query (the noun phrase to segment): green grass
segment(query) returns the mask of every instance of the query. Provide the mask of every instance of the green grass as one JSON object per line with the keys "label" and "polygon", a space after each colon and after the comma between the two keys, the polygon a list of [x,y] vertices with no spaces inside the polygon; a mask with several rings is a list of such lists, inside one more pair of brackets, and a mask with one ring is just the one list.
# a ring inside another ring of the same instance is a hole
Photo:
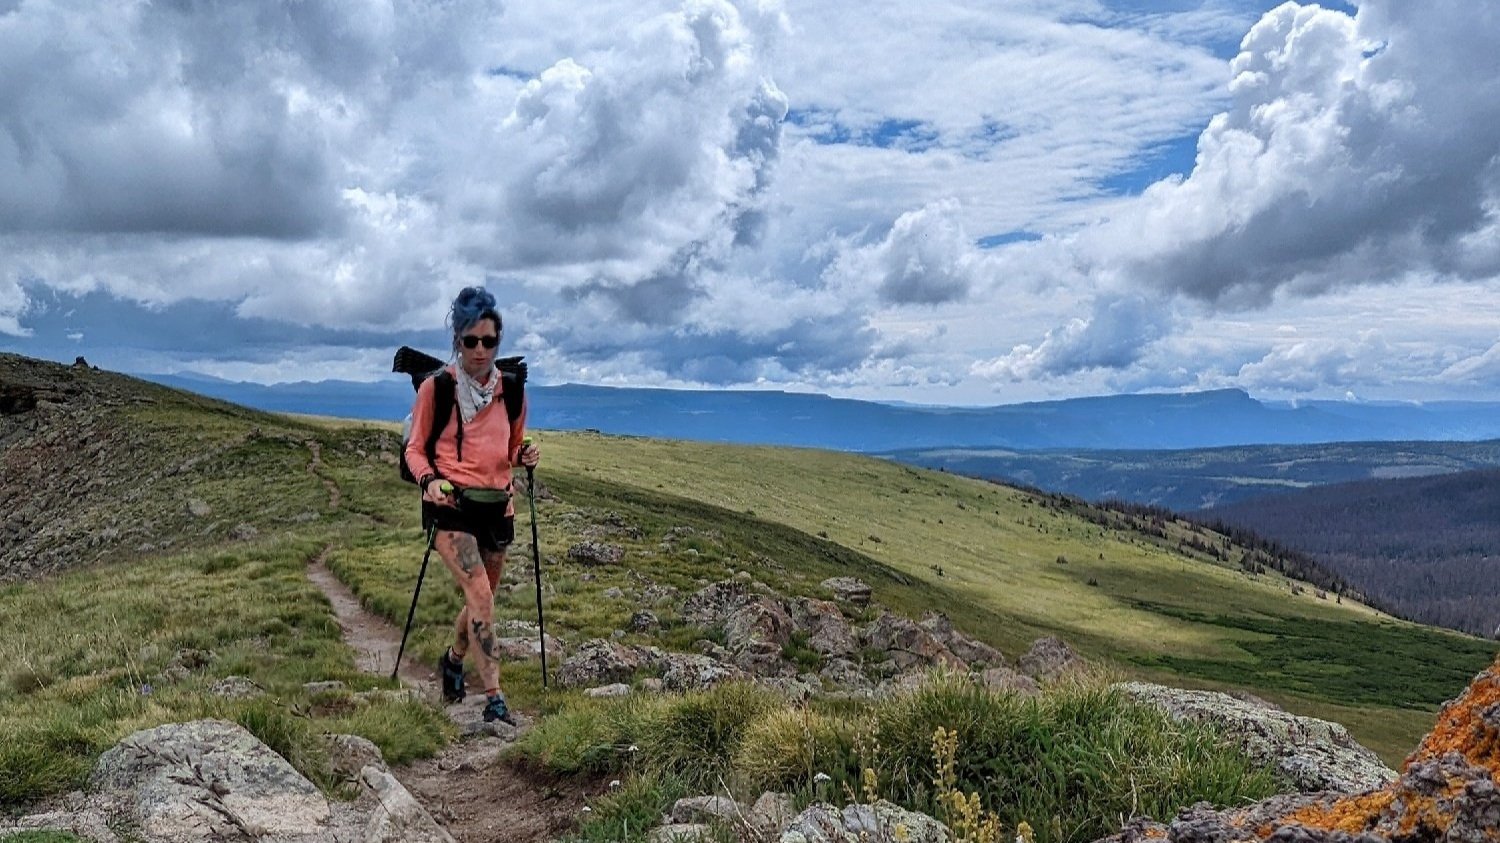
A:
{"label": "green grass", "polygon": [[84,839],[67,832],[55,831],[24,831],[11,834],[0,834],[0,839],[8,843],[85,843]]}
{"label": "green grass", "polygon": [[[866,703],[822,701],[802,709],[754,687],[731,685],[682,696],[577,702],[550,717],[522,740],[518,751],[529,761],[557,774],[623,775],[624,787],[594,804],[595,815],[580,833],[579,840],[640,839],[641,820],[661,814],[679,794],[726,791],[746,802],[768,789],[793,793],[798,803],[868,797],[865,776],[873,774],[874,791],[881,797],[942,817],[945,810],[935,799],[934,733],[941,727],[957,734],[953,769],[957,791],[977,794],[1010,830],[1023,820],[1031,824],[1041,843],[1092,840],[1117,830],[1120,817],[1138,813],[1164,818],[1196,800],[1233,805],[1283,791],[1287,784],[1222,744],[1207,729],[1176,723],[1158,710],[1132,702],[1100,686],[1082,684],[1055,688],[1039,699],[996,694],[959,679],[935,679],[914,694]],[[825,784],[814,783],[819,773],[830,777]]]}

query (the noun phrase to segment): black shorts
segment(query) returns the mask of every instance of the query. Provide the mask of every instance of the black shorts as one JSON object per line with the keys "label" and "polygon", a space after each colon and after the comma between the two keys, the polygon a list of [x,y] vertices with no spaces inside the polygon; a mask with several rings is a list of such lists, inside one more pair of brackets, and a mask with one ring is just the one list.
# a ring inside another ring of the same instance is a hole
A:
{"label": "black shorts", "polygon": [[424,530],[435,523],[436,529],[467,533],[475,536],[480,550],[503,551],[514,539],[514,517],[506,514],[506,504],[483,504],[460,500],[458,507],[441,506],[425,501],[422,505]]}

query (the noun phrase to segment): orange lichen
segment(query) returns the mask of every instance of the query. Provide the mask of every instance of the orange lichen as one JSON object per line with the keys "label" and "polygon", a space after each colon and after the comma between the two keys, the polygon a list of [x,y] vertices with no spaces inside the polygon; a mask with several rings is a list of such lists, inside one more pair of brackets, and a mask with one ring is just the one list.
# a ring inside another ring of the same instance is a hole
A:
{"label": "orange lichen", "polygon": [[1484,723],[1481,714],[1491,706],[1500,705],[1500,657],[1493,666],[1471,684],[1464,694],[1444,707],[1433,730],[1406,760],[1403,772],[1415,763],[1434,760],[1450,752],[1459,752],[1473,765],[1489,769],[1500,784],[1500,732]]}
{"label": "orange lichen", "polygon": [[1356,835],[1373,827],[1395,798],[1395,793],[1388,789],[1339,800],[1331,804],[1316,804],[1305,807],[1284,818],[1286,823],[1296,823],[1311,828],[1342,831]]}

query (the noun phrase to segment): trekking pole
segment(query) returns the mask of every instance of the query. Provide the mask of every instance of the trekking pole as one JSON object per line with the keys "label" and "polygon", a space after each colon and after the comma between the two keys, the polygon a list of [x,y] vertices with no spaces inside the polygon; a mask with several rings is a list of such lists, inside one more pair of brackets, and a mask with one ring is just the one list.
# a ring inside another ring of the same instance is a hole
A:
{"label": "trekking pole", "polygon": [[397,657],[391,676],[393,680],[397,679],[399,668],[413,620],[423,579],[435,542],[436,525],[435,519],[428,529],[427,536],[427,544],[410,606]]}
{"label": "trekking pole", "polygon": [[[547,657],[545,642],[545,632],[543,610],[538,529],[535,502],[534,471],[533,466],[526,466],[531,526],[533,542],[534,570],[542,671],[542,684],[545,691],[548,684]],[[523,448],[531,446],[532,439],[529,435],[523,438]]]}

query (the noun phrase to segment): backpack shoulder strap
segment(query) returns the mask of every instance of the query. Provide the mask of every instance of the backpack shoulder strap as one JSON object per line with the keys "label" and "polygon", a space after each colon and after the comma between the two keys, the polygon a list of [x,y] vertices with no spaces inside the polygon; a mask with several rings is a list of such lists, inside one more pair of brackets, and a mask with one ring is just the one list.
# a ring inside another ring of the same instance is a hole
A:
{"label": "backpack shoulder strap", "polygon": [[521,356],[502,358],[497,362],[502,378],[502,396],[509,421],[514,424],[520,416],[524,405],[524,389],[527,376],[527,365]]}
{"label": "backpack shoulder strap", "polygon": [[[447,368],[442,368],[437,375],[432,376],[433,384],[433,396],[434,416],[425,445],[426,453],[430,462],[435,466],[437,441],[446,428],[456,402],[456,381],[453,375]],[[457,434],[459,459],[462,460],[462,448],[463,428],[461,415],[457,420],[458,428]]]}

